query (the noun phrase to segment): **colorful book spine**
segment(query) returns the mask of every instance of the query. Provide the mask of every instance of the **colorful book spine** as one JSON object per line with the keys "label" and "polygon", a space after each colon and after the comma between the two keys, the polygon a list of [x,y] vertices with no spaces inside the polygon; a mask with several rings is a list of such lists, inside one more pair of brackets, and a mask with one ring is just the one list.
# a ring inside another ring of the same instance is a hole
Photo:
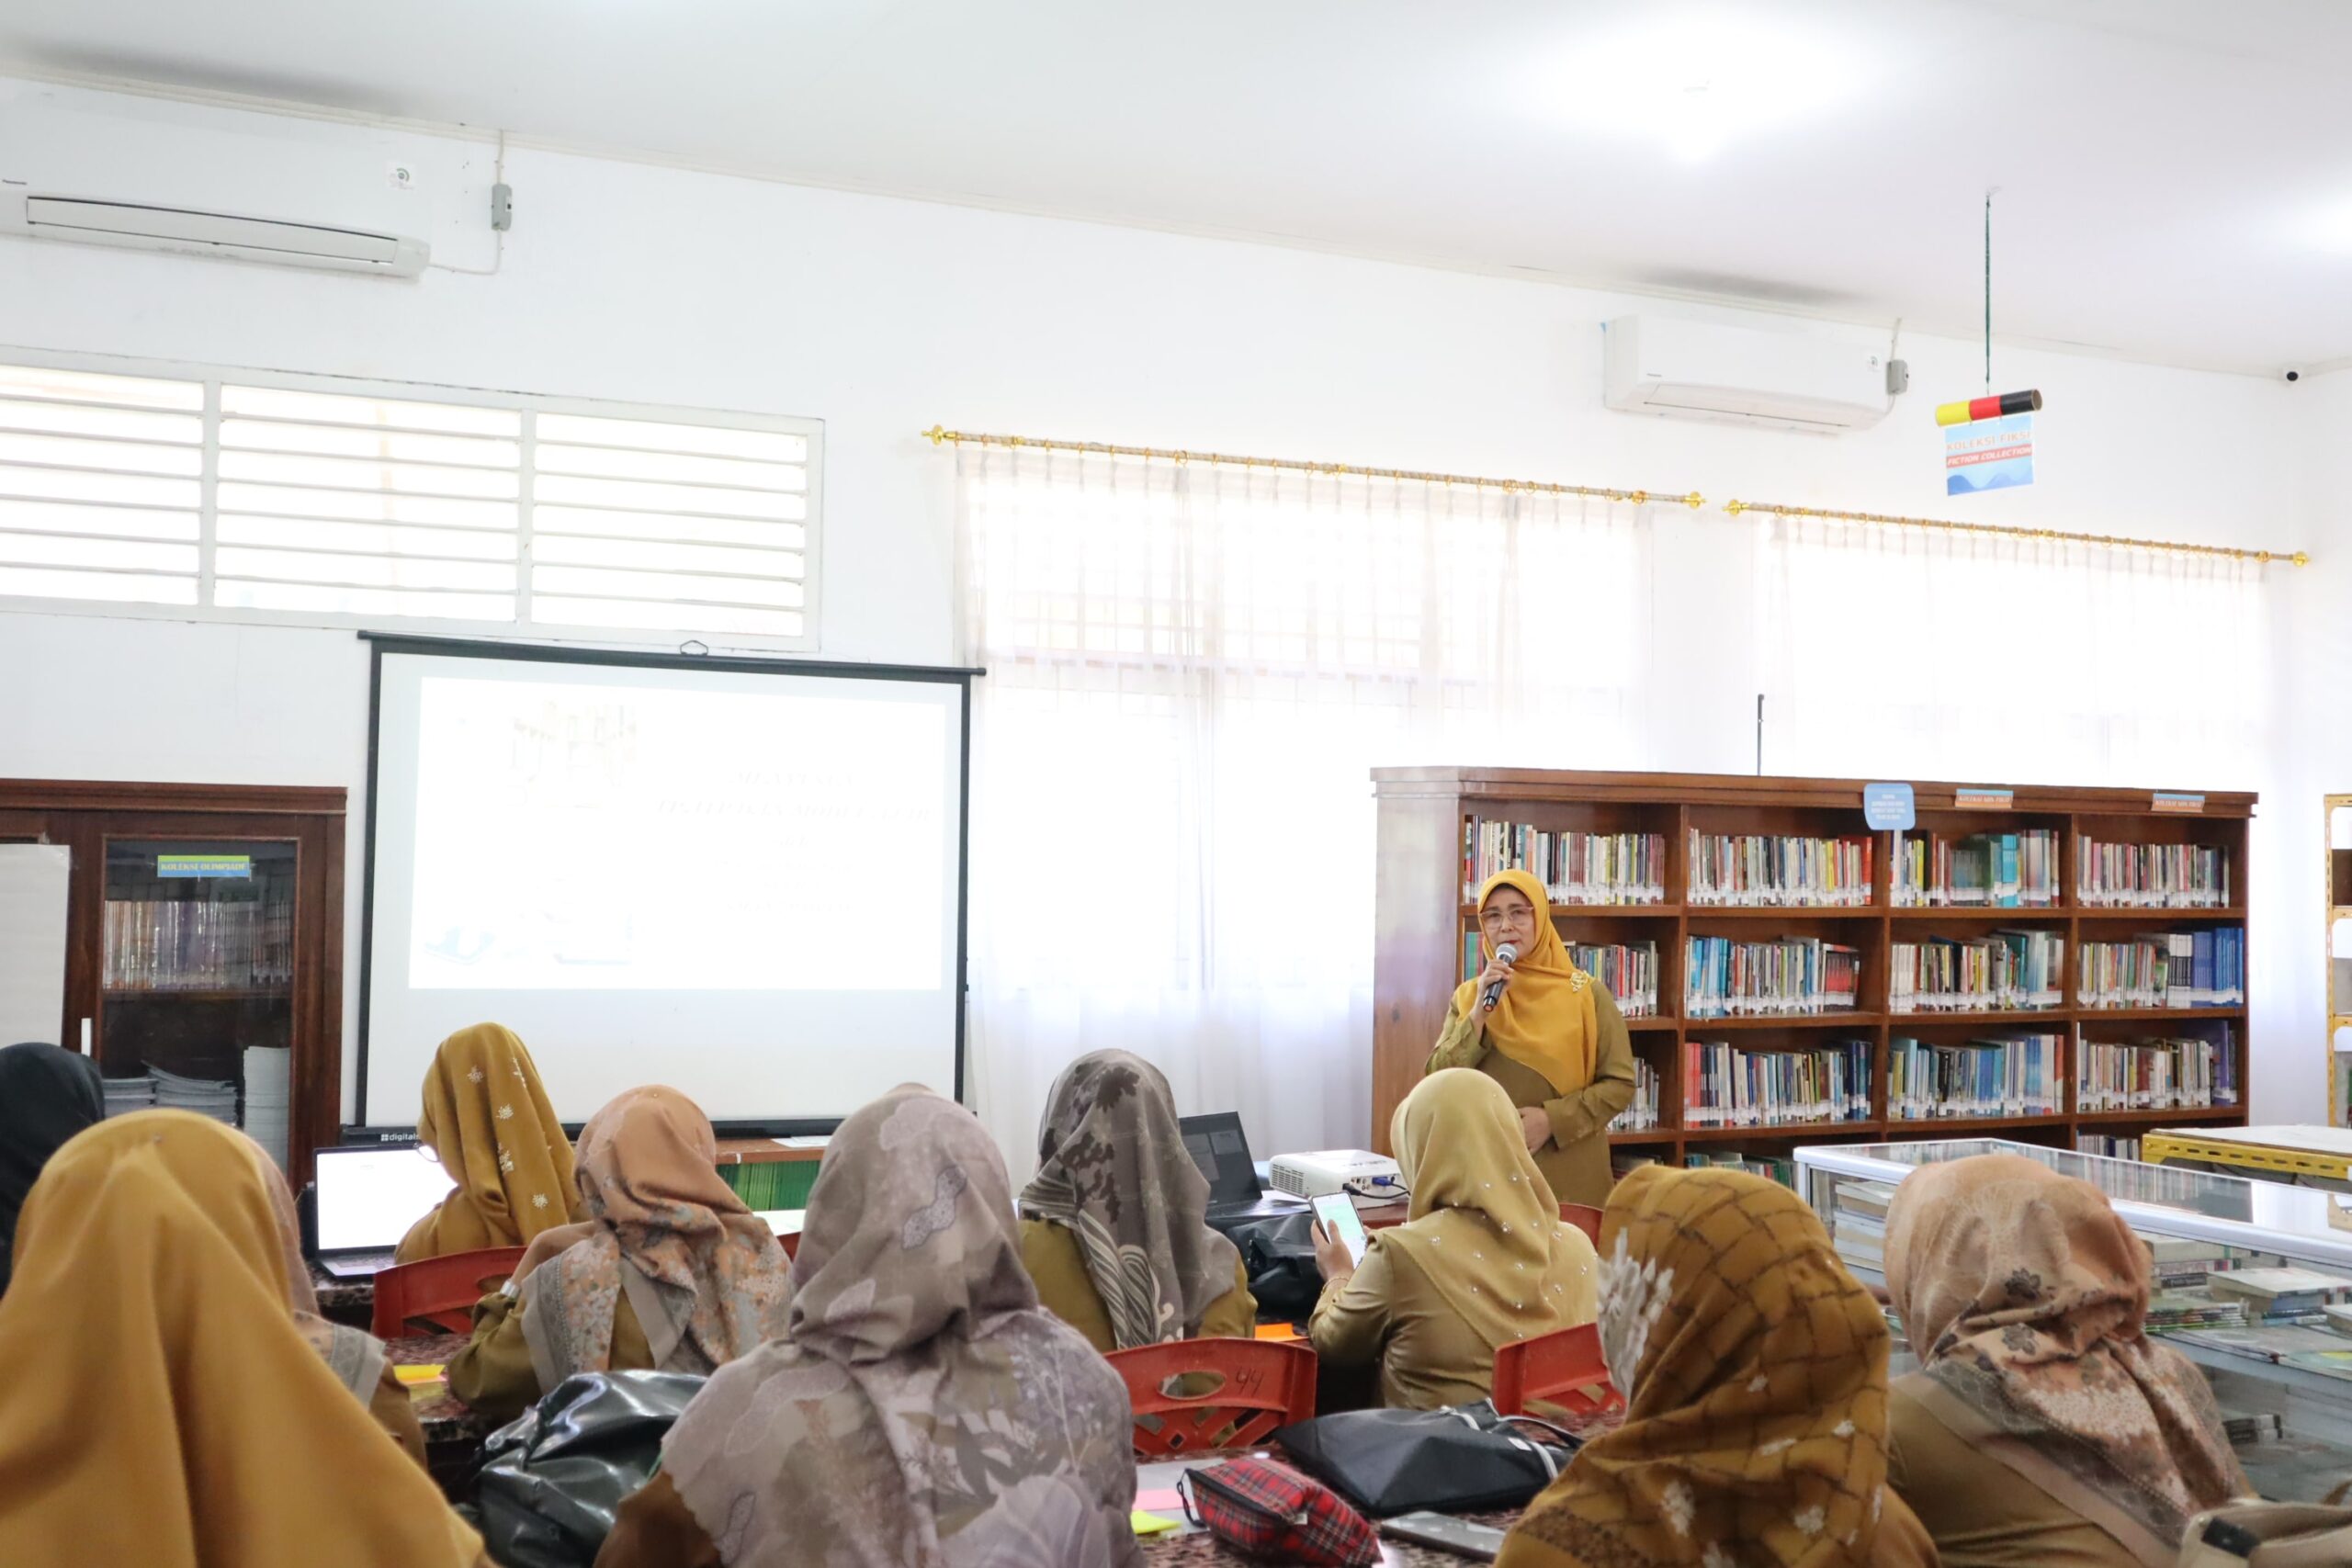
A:
{"label": "colorful book spine", "polygon": [[1887,1107],[1890,1120],[2059,1115],[2063,1038],[2054,1032],[1981,1038],[1960,1043],[1930,1043],[1901,1036],[1889,1042]]}
{"label": "colorful book spine", "polygon": [[2228,854],[2220,848],[2195,844],[2132,844],[2105,842],[2080,834],[2077,845],[2077,897],[2082,904],[2101,907],[2187,908],[2224,908],[2232,903],[2232,878]]}
{"label": "colorful book spine", "polygon": [[2223,1025],[2218,1038],[2153,1039],[2121,1043],[2086,1041],[2081,1043],[2076,1076],[2076,1110],[2086,1111],[2203,1108],[2238,1104],[2237,1054],[2232,1030]]}
{"label": "colorful book spine", "polygon": [[1634,1099],[1610,1123],[1610,1131],[1644,1131],[1655,1129],[1660,1124],[1662,1085],[1660,1075],[1647,1061],[1637,1057],[1634,1062],[1635,1086]]}
{"label": "colorful book spine", "polygon": [[1889,1010],[1894,1012],[2034,1010],[2058,1008],[2064,1001],[2064,938],[2049,931],[2004,930],[1972,938],[1937,938],[1889,943]]}
{"label": "colorful book spine", "polygon": [[1821,838],[1788,835],[1703,834],[1693,829],[1688,838],[1687,901],[1692,904],[1723,907],[1859,907],[1872,903],[1874,843],[1870,837]]}
{"label": "colorful book spine", "polygon": [[2059,831],[2037,829],[1951,839],[1939,835],[1895,834],[1894,847],[1893,902],[1899,907],[2049,908],[2059,904]]}
{"label": "colorful book spine", "polygon": [[1530,825],[1465,818],[1463,843],[1463,899],[1468,904],[1486,881],[1503,870],[1529,870],[1544,882],[1552,903],[1566,905],[1655,904],[1664,901],[1666,852],[1662,833],[1597,833],[1541,829]]}
{"label": "colorful book spine", "polygon": [[1801,1051],[1749,1050],[1726,1041],[1686,1041],[1684,1127],[1697,1128],[1775,1126],[1870,1120],[1871,1116],[1871,1045],[1867,1041],[1836,1041]]}
{"label": "colorful book spine", "polygon": [[1854,1010],[1860,987],[1861,953],[1855,948],[1812,938],[1786,938],[1752,941],[1702,935],[1687,939],[1685,1016],[1692,1019],[1809,1014]]}

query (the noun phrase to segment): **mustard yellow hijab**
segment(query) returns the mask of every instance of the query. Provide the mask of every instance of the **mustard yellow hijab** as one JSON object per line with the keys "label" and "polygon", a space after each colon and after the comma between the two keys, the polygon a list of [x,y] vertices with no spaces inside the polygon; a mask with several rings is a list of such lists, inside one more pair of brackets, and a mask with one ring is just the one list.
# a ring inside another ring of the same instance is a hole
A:
{"label": "mustard yellow hijab", "polygon": [[1599,1281],[1596,1251],[1581,1229],[1562,1223],[1556,1201],[1526,1147],[1517,1111],[1498,1082],[1476,1070],[1455,1068],[1430,1073],[1399,1105],[1392,1120],[1391,1141],[1411,1198],[1407,1224],[1374,1235],[1374,1245],[1403,1251],[1488,1348],[1594,1321]]}
{"label": "mustard yellow hijab", "polygon": [[[1598,1027],[1592,980],[1572,962],[1552,921],[1550,902],[1544,886],[1531,872],[1510,869],[1488,879],[1479,891],[1477,908],[1481,912],[1497,889],[1508,886],[1525,896],[1538,913],[1538,930],[1532,949],[1515,959],[1513,977],[1494,1011],[1484,1015],[1485,1038],[1490,1046],[1544,1077],[1559,1095],[1590,1086],[1596,1071]],[[1458,1017],[1476,1017],[1480,1009],[1479,987],[1475,977],[1457,987],[1453,1003]],[[1481,934],[1481,957],[1492,961],[1492,947]]]}
{"label": "mustard yellow hijab", "polygon": [[404,1263],[480,1249],[525,1246],[540,1232],[583,1216],[575,1187],[573,1153],[526,1046],[504,1026],[484,1022],[458,1032],[443,1042],[426,1076],[417,1138],[431,1148],[457,1186],[440,1206],[416,1222],[396,1250],[396,1260]]}
{"label": "mustard yellow hijab", "polygon": [[71,1139],[48,1163],[25,1204],[16,1239],[12,1287],[0,1306],[0,1366],[9,1370],[0,1404],[0,1563],[140,1563],[144,1568],[472,1568],[483,1561],[480,1539],[452,1512],[423,1469],[403,1455],[315,1352],[288,1314],[277,1218],[234,1133],[212,1127],[213,1148],[190,1156],[197,1116],[156,1111],[105,1122]]}

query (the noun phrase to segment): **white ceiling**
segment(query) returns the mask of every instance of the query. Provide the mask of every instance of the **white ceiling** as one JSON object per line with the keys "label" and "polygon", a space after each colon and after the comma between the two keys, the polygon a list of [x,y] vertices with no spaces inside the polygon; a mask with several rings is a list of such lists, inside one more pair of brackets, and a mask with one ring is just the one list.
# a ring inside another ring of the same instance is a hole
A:
{"label": "white ceiling", "polygon": [[2342,85],[2352,59],[2352,6],[2331,0],[1193,0],[1176,6],[1091,0],[11,0],[0,13],[0,69],[138,79],[412,118],[495,126],[524,136],[804,180],[1646,289],[1722,296],[1971,337],[1981,330],[1981,198],[1995,186],[1995,330],[2003,339],[2075,344],[2168,363],[2270,373],[2352,355],[2352,129]]}

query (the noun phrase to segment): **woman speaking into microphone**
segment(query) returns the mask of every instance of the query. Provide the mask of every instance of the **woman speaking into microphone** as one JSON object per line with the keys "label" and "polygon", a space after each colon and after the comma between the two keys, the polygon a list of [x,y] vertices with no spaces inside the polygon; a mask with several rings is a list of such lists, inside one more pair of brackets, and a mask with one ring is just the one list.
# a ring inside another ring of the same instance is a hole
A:
{"label": "woman speaking into microphone", "polygon": [[1607,1136],[1608,1122],[1633,1099],[1635,1072],[1626,1027],[1617,1004],[1602,985],[1575,966],[1553,924],[1549,900],[1542,883],[1527,871],[1510,870],[1491,877],[1480,890],[1477,907],[1485,968],[1457,988],[1425,1072],[1472,1067],[1496,1079],[1516,1105],[1528,1148],[1558,1201],[1600,1206],[1613,1184]]}

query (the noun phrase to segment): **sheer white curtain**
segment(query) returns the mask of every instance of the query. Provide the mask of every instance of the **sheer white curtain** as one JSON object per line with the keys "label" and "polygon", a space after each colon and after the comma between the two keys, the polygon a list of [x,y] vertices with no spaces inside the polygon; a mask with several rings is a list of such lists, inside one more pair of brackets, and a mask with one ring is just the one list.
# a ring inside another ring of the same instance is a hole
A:
{"label": "sheer white curtain", "polygon": [[1089,1048],[1127,1047],[1164,1068],[1183,1111],[1239,1110],[1259,1149],[1361,1146],[1369,1128],[1374,836],[1369,770],[1381,764],[1472,763],[1606,767],[1637,763],[1648,658],[1649,525],[1643,510],[1572,497],[1245,467],[967,446],[958,447],[959,573],[966,654],[989,671],[975,689],[969,1043],[976,1106],[1020,1173],[1031,1166],[1044,1096],[1062,1065]]}
{"label": "sheer white curtain", "polygon": [[1770,773],[2006,783],[2258,788],[2270,772],[2267,597],[2258,564],[2224,558],[1883,525],[1773,519],[1759,523],[1758,615],[1767,692],[1765,767]]}

